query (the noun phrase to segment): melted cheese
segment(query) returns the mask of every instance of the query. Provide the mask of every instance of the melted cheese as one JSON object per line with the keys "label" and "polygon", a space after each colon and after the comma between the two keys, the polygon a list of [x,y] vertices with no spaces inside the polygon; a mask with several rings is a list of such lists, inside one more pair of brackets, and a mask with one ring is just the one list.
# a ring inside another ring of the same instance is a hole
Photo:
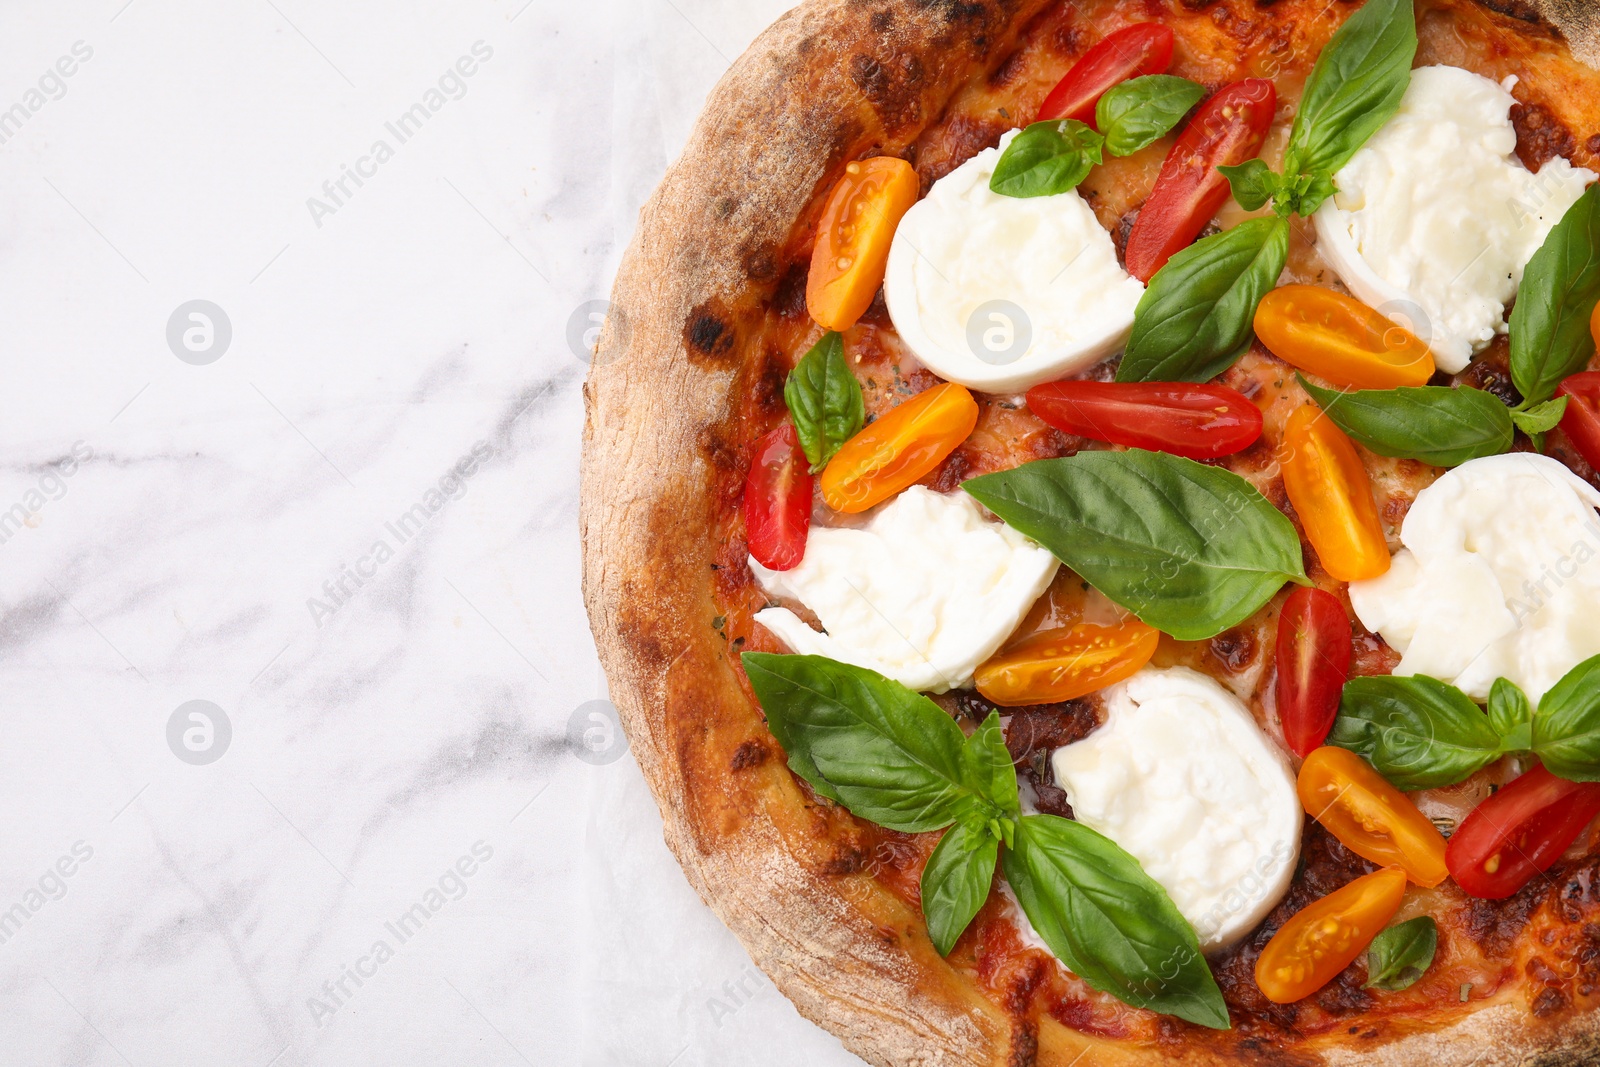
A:
{"label": "melted cheese", "polygon": [[1357,297],[1418,334],[1429,345],[1441,370],[1456,373],[1507,327],[1503,309],[1514,295],[1528,260],[1595,175],[1556,157],[1534,174],[1515,155],[1516,135],[1509,113],[1515,101],[1507,89],[1475,73],[1446,65],[1416,69],[1397,114],[1334,176],[1339,191],[1315,215],[1319,251]]}
{"label": "melted cheese", "polygon": [[812,528],[801,565],[785,572],[769,571],[751,558],[750,568],[766,593],[799,601],[816,615],[826,632],[815,632],[788,608],[774,607],[759,611],[754,618],[797,653],[818,655],[872,669],[915,690],[938,692],[969,686],[976,667],[991,656],[1016,628],[1053,578],[1059,564],[1053,555],[1013,529],[986,519],[978,504],[963,491],[946,495],[915,485],[877,511],[865,528]]}
{"label": "melted cheese", "polygon": [[1016,198],[993,193],[988,184],[1000,156],[1017,131],[1002,138],[999,148],[983,151],[942,179],[903,218],[893,240],[885,280],[885,299],[898,334],[925,365],[943,378],[990,393],[1010,393],[1073,374],[1119,351],[1127,341],[1143,286],[1119,265],[1113,241],[1076,190],[1047,197]]}
{"label": "melted cheese", "polygon": [[1600,651],[1600,554],[1600,493],[1554,459],[1529,452],[1473,460],[1452,470],[1417,495],[1401,528],[1402,548],[1384,577],[1350,584],[1349,595],[1358,618],[1403,655],[1395,674],[1423,674],[1453,683],[1480,701],[1487,700],[1494,679],[1503,676],[1518,684],[1535,702],[1571,668]]}
{"label": "melted cheese", "polygon": [[1057,750],[1052,758],[1056,781],[1065,791],[1077,820],[1105,835],[1137,859],[1148,875],[1164,887],[1181,914],[1194,925],[1204,951],[1211,952],[1232,944],[1256,926],[1286,893],[1296,866],[1303,818],[1293,778],[1282,756],[1240,702],[1212,679],[1186,668],[1144,669],[1128,680],[1104,691],[1105,724],[1085,739]]}

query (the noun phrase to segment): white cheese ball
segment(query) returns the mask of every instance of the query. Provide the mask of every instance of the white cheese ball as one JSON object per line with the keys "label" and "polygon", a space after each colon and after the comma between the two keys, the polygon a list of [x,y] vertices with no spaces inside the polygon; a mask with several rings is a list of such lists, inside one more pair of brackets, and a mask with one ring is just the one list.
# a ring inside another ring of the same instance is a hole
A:
{"label": "white cheese ball", "polygon": [[1479,701],[1486,701],[1494,680],[1503,676],[1518,684],[1535,704],[1571,667],[1600,652],[1600,524],[1600,493],[1556,460],[1529,452],[1476,459],[1455,468],[1418,494],[1401,526],[1402,547],[1388,572],[1379,578],[1351,583],[1348,592],[1357,617],[1403,655],[1395,675],[1423,674],[1452,683]]}
{"label": "white cheese ball", "polygon": [[1506,88],[1476,73],[1445,65],[1415,69],[1399,110],[1334,177],[1339,191],[1314,214],[1319,252],[1358,298],[1416,332],[1429,346],[1440,369],[1455,374],[1507,327],[1504,310],[1517,291],[1525,266],[1553,227],[1596,175],[1556,157],[1534,174],[1515,155],[1516,135],[1509,113],[1515,100]]}
{"label": "white cheese ball", "polygon": [[1112,239],[1076,190],[1046,197],[1016,198],[992,193],[988,182],[1001,155],[1017,132],[1003,136],[999,148],[984,150],[938,182],[902,219],[891,246],[884,288],[888,311],[901,338],[925,366],[944,379],[989,393],[1012,393],[1077,373],[1123,349],[1145,286],[1120,267]]}
{"label": "white cheese ball", "polygon": [[1103,693],[1107,722],[1087,738],[1054,751],[1053,771],[1079,822],[1105,835],[1139,861],[1146,873],[1165,889],[1180,913],[1194,926],[1204,952],[1216,952],[1238,941],[1267,915],[1287,891],[1296,866],[1303,819],[1293,776],[1282,753],[1258,726],[1246,707],[1216,681],[1186,668],[1147,668]]}
{"label": "white cheese ball", "polygon": [[769,571],[752,558],[748,565],[767,594],[799,601],[816,615],[826,632],[816,632],[786,607],[762,609],[754,617],[796,653],[817,655],[872,669],[915,690],[937,692],[969,686],[975,669],[999,648],[1050,584],[1059,565],[1052,554],[1013,529],[986,518],[977,503],[965,492],[942,494],[914,485],[878,510],[864,528],[811,528],[802,562],[790,571]]}

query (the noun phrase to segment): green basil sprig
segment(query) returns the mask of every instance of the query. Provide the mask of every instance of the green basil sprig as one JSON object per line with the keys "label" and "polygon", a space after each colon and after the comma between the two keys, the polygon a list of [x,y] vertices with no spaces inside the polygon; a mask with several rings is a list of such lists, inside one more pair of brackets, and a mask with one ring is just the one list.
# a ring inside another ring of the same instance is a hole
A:
{"label": "green basil sprig", "polygon": [[1076,189],[1094,166],[1103,162],[1106,150],[1117,156],[1132,154],[1166,133],[1207,93],[1204,87],[1182,78],[1154,74],[1122,82],[1103,95],[1097,105],[1096,118],[1099,131],[1076,119],[1050,120],[1032,123],[1017,134],[998,160],[990,180],[990,190],[997,194],[1018,198],[1058,195]]}
{"label": "green basil sprig", "polygon": [[1423,915],[1385,929],[1371,943],[1368,950],[1368,978],[1364,988],[1376,988],[1388,991],[1401,991],[1411,986],[1423,976],[1431,965],[1436,954],[1438,937],[1437,924],[1433,918]]}
{"label": "green basil sprig", "polygon": [[1379,772],[1400,790],[1410,791],[1456,784],[1506,753],[1500,736],[1479,707],[1459,689],[1427,676],[1374,676],[1351,679],[1344,687],[1339,711],[1327,743],[1355,751],[1370,761]]}
{"label": "green basil sprig", "polygon": [[1327,741],[1362,755],[1397,788],[1408,791],[1454,785],[1506,754],[1530,752],[1554,775],[1576,782],[1600,781],[1600,655],[1578,664],[1545,694],[1534,711],[1526,695],[1508,679],[1497,679],[1492,688],[1486,714],[1460,689],[1426,676],[1380,676],[1351,679],[1344,687],[1340,709]]}
{"label": "green basil sprig", "polygon": [[1225,1001],[1201,953],[1197,936],[1165,892],[1124,849],[1084,826],[1052,816],[1021,816],[1016,773],[994,712],[969,736],[930,700],[870,670],[820,657],[743,653],[742,662],[773,734],[788,754],[788,766],[821,795],[837,801],[861,818],[910,833],[948,828],[923,871],[920,896],[931,940],[942,955],[948,953],[989,895],[997,862],[1002,864],[1026,915],[1048,944],[1089,985],[1132,1004],[1219,1029],[1230,1027]]}
{"label": "green basil sprig", "polygon": [[1321,387],[1298,375],[1300,383],[1335,425],[1356,441],[1379,455],[1419,460],[1439,467],[1453,467],[1473,459],[1509,452],[1514,442],[1513,414],[1494,395],[1473,388],[1425,387],[1343,391]]}
{"label": "green basil sprig", "polygon": [[1105,138],[1106,149],[1116,156],[1125,156],[1141,150],[1171,130],[1208,93],[1204,86],[1184,78],[1168,75],[1148,75],[1127,80],[1113,87],[1102,95],[1096,106],[1096,125]]}
{"label": "green basil sprig", "polygon": [[1080,823],[1049,815],[1023,816],[1016,831],[1016,846],[1005,851],[1002,862],[1006,876],[1034,928],[1055,953],[1091,986],[1135,1006],[1173,1015],[1213,1029],[1230,1029],[1227,1009],[1193,931],[1162,888],[1145,875],[1136,860],[1106,838]]}
{"label": "green basil sprig", "polygon": [[1070,191],[1083,181],[1093,166],[1103,162],[1104,138],[1092,128],[1078,120],[1066,119],[1033,123],[1018,133],[1001,156],[991,176],[990,188],[994,193],[1016,198],[1026,198],[1056,195]]}
{"label": "green basil sprig", "polygon": [[1536,404],[1520,406],[1509,413],[1514,425],[1531,439],[1536,450],[1542,451],[1544,436],[1559,423],[1565,412],[1569,399],[1566,395]]}
{"label": "green basil sprig", "polygon": [[967,739],[953,720],[932,701],[873,671],[843,665],[822,657],[745,653],[742,658],[751,685],[767,713],[770,731],[789,755],[789,766],[821,793],[866,819],[890,829],[911,833],[933,831],[958,821],[984,824],[1004,818],[1014,820],[1019,813],[1014,775],[1009,794],[994,790],[993,749],[984,729]]}
{"label": "green basil sprig", "polygon": [[1596,348],[1589,330],[1590,317],[1600,297],[1600,185],[1591,185],[1554,227],[1526,266],[1510,320],[1510,369],[1514,385],[1525,398],[1521,410],[1528,411],[1552,397],[1562,379],[1585,368]]}
{"label": "green basil sprig", "polygon": [[1248,210],[1257,210],[1271,200],[1277,214],[1309,216],[1336,190],[1332,177],[1397,111],[1409,83],[1418,40],[1412,0],[1369,0],[1339,28],[1320,55],[1307,81],[1285,151],[1283,174],[1275,173],[1261,160],[1218,169],[1228,178],[1237,202]]}
{"label": "green basil sprig", "polygon": [[1133,449],[1121,452],[1097,451],[1028,463],[1014,469],[967,480],[962,487],[1009,525],[1044,545],[1090,584],[1148,624],[1182,640],[1205,640],[1245,620],[1269,600],[1286,581],[1305,582],[1303,554],[1292,523],[1241,476],[1171,454]]}
{"label": "green basil sprig", "polygon": [[1289,226],[1282,218],[1263,218],[1249,221],[1202,240],[1174,255],[1152,278],[1136,308],[1131,337],[1116,376],[1119,382],[1160,381],[1207,381],[1236,362],[1250,340],[1255,311],[1262,297],[1275,286],[1288,258]]}
{"label": "green basil sprig", "polygon": [[802,447],[814,473],[820,472],[840,447],[861,429],[865,416],[863,393],[859,383],[845,359],[841,334],[830,331],[822,337],[799,362],[786,381],[784,395]]}
{"label": "green basil sprig", "polygon": [[1531,749],[1551,773],[1571,781],[1582,782],[1600,781],[1600,655],[1585,661],[1566,674],[1540,701],[1531,723]]}

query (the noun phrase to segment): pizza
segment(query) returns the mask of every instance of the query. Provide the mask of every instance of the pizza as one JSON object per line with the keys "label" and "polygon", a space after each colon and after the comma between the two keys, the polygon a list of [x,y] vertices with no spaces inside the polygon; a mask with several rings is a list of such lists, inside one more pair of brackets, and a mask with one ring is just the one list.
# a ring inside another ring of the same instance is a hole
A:
{"label": "pizza", "polygon": [[1600,71],[1600,18],[1589,4],[1551,0],[809,0],[770,29],[730,71],[650,204],[621,267],[588,385],[581,516],[586,605],[614,699],[687,878],[799,1010],[873,1064],[1530,1064],[1600,1061],[1600,368]]}

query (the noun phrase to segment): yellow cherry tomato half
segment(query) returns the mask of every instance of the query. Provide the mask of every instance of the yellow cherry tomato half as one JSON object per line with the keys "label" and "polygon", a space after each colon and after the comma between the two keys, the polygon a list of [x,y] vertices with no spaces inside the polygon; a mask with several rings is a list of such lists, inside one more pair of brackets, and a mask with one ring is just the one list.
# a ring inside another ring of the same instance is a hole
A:
{"label": "yellow cherry tomato half", "polygon": [[1333,979],[1358,956],[1387,925],[1401,906],[1408,877],[1397,868],[1385,868],[1356,880],[1297,912],[1273,937],[1256,960],[1255,981],[1266,997],[1276,1003],[1292,1003],[1310,995]]}
{"label": "yellow cherry tomato half", "polygon": [[824,502],[838,512],[853,513],[864,511],[904,490],[934,470],[974,430],[979,412],[977,403],[965,387],[952,383],[943,383],[908,399],[860,431],[838,450],[818,480]]}
{"label": "yellow cherry tomato half", "polygon": [[1378,577],[1388,571],[1391,559],[1379,520],[1371,480],[1352,441],[1314,405],[1298,408],[1288,420],[1279,456],[1286,491],[1326,571],[1334,578],[1347,582]]}
{"label": "yellow cherry tomato half", "polygon": [[1287,284],[1268,293],[1259,304],[1253,321],[1257,336],[1272,353],[1293,366],[1323,378],[1337,386],[1361,389],[1379,389],[1425,385],[1434,373],[1435,363],[1429,348],[1410,331],[1352,297],[1319,286]]}
{"label": "yellow cherry tomato half", "polygon": [[1412,881],[1423,887],[1437,886],[1448,877],[1445,839],[1413,802],[1381,776],[1360,755],[1342,748],[1326,746],[1314,750],[1304,761],[1296,784],[1303,809],[1353,852],[1375,863],[1402,868]]}
{"label": "yellow cherry tomato half", "polygon": [[1150,662],[1159,642],[1159,631],[1133,618],[1111,626],[1084,624],[1043,631],[1030,636],[984,662],[975,673],[975,684],[981,694],[996,705],[1011,707],[1065,701],[1081,697],[1128,678]]}
{"label": "yellow cherry tomato half", "polygon": [[844,175],[833,187],[819,222],[807,284],[807,303],[810,316],[825,329],[843,331],[852,327],[871,304],[883,280],[892,239],[900,220],[918,198],[920,182],[914,169],[906,161],[891,157],[878,157],[848,164]]}
{"label": "yellow cherry tomato half", "polygon": [[1591,335],[1595,340],[1598,349],[1600,347],[1600,304],[1597,304],[1595,309],[1591,316],[1590,327]]}

